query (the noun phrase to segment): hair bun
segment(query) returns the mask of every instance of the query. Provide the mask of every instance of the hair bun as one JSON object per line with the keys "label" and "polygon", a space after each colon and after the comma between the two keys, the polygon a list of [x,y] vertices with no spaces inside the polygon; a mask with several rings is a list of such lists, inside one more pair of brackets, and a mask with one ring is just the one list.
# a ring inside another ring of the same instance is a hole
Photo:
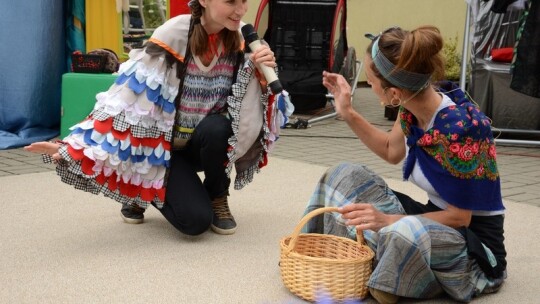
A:
{"label": "hair bun", "polygon": [[442,50],[443,46],[443,40],[440,32],[438,28],[431,25],[421,26],[410,32],[414,37],[415,44],[419,44],[419,48],[426,50],[428,54],[432,55],[436,55]]}

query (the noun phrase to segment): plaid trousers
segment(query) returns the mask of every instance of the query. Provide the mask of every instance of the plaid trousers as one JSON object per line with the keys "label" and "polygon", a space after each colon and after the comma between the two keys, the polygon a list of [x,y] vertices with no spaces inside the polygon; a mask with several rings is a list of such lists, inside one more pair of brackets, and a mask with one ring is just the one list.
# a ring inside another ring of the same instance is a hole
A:
{"label": "plaid trousers", "polygon": [[[445,292],[455,300],[468,302],[486,288],[495,284],[489,280],[474,259],[468,257],[466,242],[463,236],[455,229],[418,215],[410,215],[376,232],[369,230],[363,232],[367,243],[375,252],[373,272],[367,286],[401,296],[420,299],[431,298]],[[321,178],[309,201],[305,214],[320,207],[338,207],[353,203],[370,203],[379,211],[389,214],[406,214],[405,210],[397,197],[383,179],[363,165],[342,163],[329,169]],[[346,226],[339,213],[327,213],[313,218],[303,228],[303,233],[324,233],[356,239],[356,230],[354,226]],[[488,255],[495,261],[494,257],[490,250],[484,246]]]}

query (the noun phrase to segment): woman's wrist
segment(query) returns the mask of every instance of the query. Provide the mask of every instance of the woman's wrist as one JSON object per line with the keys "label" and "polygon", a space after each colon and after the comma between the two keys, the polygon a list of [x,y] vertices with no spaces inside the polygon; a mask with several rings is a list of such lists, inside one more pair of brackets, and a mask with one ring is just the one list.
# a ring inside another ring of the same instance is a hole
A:
{"label": "woman's wrist", "polygon": [[350,105],[340,109],[340,111],[338,113],[343,120],[348,121],[352,120],[353,116],[356,114],[358,114],[351,105]]}

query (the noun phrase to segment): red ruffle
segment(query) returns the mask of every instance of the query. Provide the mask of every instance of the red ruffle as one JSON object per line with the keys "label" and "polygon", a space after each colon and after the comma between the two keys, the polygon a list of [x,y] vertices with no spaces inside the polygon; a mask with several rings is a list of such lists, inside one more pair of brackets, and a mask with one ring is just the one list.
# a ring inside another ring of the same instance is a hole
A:
{"label": "red ruffle", "polygon": [[155,196],[155,189],[151,188],[141,188],[140,195],[141,199],[145,201],[152,201]]}
{"label": "red ruffle", "polygon": [[83,149],[78,149],[80,150],[74,149],[71,145],[67,145],[67,151],[73,160],[79,161],[85,158],[83,151]]}
{"label": "red ruffle", "polygon": [[103,172],[94,178],[99,184],[103,185],[107,184],[108,189],[113,192],[117,190],[123,195],[128,197],[133,198],[140,196],[141,200],[148,202],[152,202],[156,195],[160,198],[161,201],[164,201],[165,191],[161,189],[150,188],[146,188],[128,183],[125,183],[121,180],[117,182],[117,176],[114,172],[108,177],[105,176]]}
{"label": "red ruffle", "polygon": [[94,130],[102,134],[105,134],[110,132],[113,128],[112,129],[113,123],[113,118],[111,117],[103,121],[95,120],[94,121]]}
{"label": "red ruffle", "polygon": [[83,173],[87,175],[91,175],[95,174],[93,168],[96,162],[86,157],[84,157],[81,161],[81,168]]}
{"label": "red ruffle", "polygon": [[268,161],[267,153],[265,152],[263,152],[263,159],[259,162],[258,167],[261,168],[267,165]]}
{"label": "red ruffle", "polygon": [[130,134],[130,129],[128,129],[122,132],[122,131],[117,130],[113,128],[111,131],[112,134],[115,139],[121,140],[125,140]]}

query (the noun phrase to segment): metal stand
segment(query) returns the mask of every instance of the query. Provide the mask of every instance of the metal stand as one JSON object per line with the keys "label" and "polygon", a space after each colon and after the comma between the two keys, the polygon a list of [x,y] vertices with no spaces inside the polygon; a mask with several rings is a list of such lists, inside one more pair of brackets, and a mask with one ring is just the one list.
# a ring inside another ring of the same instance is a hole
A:
{"label": "metal stand", "polygon": [[[311,126],[311,124],[322,121],[327,119],[336,117],[337,113],[335,111],[332,113],[310,119],[299,119],[297,118],[295,122],[289,125],[290,128],[301,129],[305,129]],[[357,59],[355,62],[356,68],[356,72],[353,81],[350,83],[351,87],[351,98],[353,98],[357,85],[360,73],[362,69],[363,63]],[[331,107],[335,108],[333,94],[329,93],[325,95],[328,101],[333,106]]]}
{"label": "metal stand", "polygon": [[[528,140],[506,139],[497,139],[496,137],[495,141],[496,143],[514,145],[525,145],[529,146],[531,145],[536,146],[540,146],[540,140]],[[510,129],[506,129],[492,128],[493,131],[504,133],[511,133],[523,135],[525,134],[530,135],[538,135],[540,138],[540,130],[532,130]]]}

